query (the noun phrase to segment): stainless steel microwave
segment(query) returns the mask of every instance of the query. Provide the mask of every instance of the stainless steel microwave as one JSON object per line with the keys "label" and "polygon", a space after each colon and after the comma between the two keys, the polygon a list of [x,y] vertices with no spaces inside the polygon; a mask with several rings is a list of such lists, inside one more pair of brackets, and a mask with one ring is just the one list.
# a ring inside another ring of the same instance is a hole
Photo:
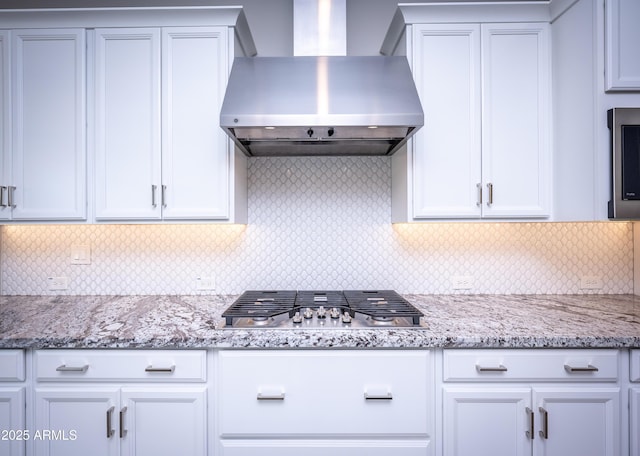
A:
{"label": "stainless steel microwave", "polygon": [[608,126],[610,130],[611,143],[611,199],[608,206],[608,218],[613,219],[640,219],[640,108],[613,108],[608,111]]}

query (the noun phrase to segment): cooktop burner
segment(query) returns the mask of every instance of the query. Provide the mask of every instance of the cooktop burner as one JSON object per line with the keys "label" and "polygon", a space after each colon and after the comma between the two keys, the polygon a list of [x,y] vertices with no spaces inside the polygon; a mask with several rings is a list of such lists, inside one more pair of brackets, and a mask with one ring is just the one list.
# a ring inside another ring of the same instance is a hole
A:
{"label": "cooktop burner", "polygon": [[222,315],[225,319],[225,327],[230,328],[338,328],[419,327],[422,313],[393,290],[354,290],[340,291],[336,290],[318,291],[270,290],[266,291],[245,291]]}

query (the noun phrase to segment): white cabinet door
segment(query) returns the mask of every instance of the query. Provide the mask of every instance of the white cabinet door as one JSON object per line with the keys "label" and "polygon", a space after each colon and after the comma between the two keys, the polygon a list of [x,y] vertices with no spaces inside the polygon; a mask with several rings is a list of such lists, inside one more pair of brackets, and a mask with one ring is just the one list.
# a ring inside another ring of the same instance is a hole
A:
{"label": "white cabinet door", "polygon": [[564,456],[569,455],[592,456],[618,456],[620,452],[621,429],[620,424],[620,388],[593,388],[572,387],[570,388],[534,388],[533,401],[538,417],[536,425],[538,435],[534,441],[534,454],[538,456]]}
{"label": "white cabinet door", "polygon": [[164,219],[224,219],[229,217],[230,191],[229,185],[230,177],[229,142],[226,135],[219,126],[219,114],[224,94],[228,72],[227,63],[227,29],[220,27],[199,27],[195,28],[163,28],[162,33],[162,119],[163,123],[162,166],[162,181],[164,196],[162,212]]}
{"label": "white cabinet door", "polygon": [[476,24],[421,24],[414,26],[413,39],[414,46],[413,71],[425,116],[424,126],[412,139],[413,163],[413,212],[415,218],[450,217],[477,218],[481,215],[477,185],[481,183],[481,144],[480,27]]}
{"label": "white cabinet door", "polygon": [[640,18],[640,3],[636,0],[606,0],[606,72],[606,89],[611,91],[618,90],[640,90],[640,55],[637,44],[640,40],[640,29],[638,25]]}
{"label": "white cabinet door", "polygon": [[484,198],[483,217],[545,217],[550,215],[550,134],[550,60],[549,25],[542,23],[527,24],[482,24],[483,89],[482,120],[482,169]]}
{"label": "white cabinet door", "polygon": [[9,188],[12,184],[11,177],[11,115],[10,92],[10,36],[8,31],[0,31],[0,220],[6,220],[11,218],[11,209],[8,204],[8,194]]}
{"label": "white cabinet door", "polygon": [[[425,125],[411,140],[407,157],[394,158],[394,168],[398,162],[406,159],[409,219],[442,218],[537,218],[550,216],[550,116],[551,112],[549,23],[468,24],[413,24],[411,41],[412,69],[425,114]],[[394,196],[395,206],[400,207],[399,198]],[[393,219],[403,221],[401,214]]]}
{"label": "white cabinet door", "polygon": [[20,387],[0,387],[0,433],[0,454],[4,456],[23,456],[25,453],[25,442],[29,440],[31,436],[24,433],[25,428],[25,395],[24,388]]}
{"label": "white cabinet door", "polygon": [[640,454],[640,387],[634,387],[630,389],[630,440],[630,454],[635,455]]}
{"label": "white cabinet door", "polygon": [[121,393],[123,414],[122,425],[122,455],[127,456],[187,455],[192,456],[205,456],[207,445],[206,435],[208,431],[206,416],[206,387],[172,388],[123,388]]}
{"label": "white cabinet door", "polygon": [[158,219],[161,215],[161,181],[160,48],[161,44],[160,29],[154,28],[133,29],[96,29],[95,34],[95,178],[96,220],[119,219]]}
{"label": "white cabinet door", "polygon": [[530,388],[517,387],[445,387],[443,394],[443,450],[445,456],[473,456],[480,455],[503,456],[523,456],[531,454],[531,392]]}
{"label": "white cabinet door", "polygon": [[12,143],[12,187],[13,219],[29,220],[46,219],[86,219],[86,98],[85,31],[81,29],[54,29],[32,30],[26,29],[12,32]]}
{"label": "white cabinet door", "polygon": [[[34,429],[31,436],[36,456],[115,456],[119,454],[118,416],[118,389],[112,387],[84,388],[35,388],[35,410]],[[42,435],[38,439],[34,433],[38,431],[56,431],[56,437]]]}

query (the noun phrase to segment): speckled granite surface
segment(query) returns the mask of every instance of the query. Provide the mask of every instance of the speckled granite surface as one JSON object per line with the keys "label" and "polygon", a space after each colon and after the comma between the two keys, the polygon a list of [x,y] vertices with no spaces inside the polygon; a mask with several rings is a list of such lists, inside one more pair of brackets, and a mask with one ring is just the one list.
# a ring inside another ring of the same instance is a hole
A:
{"label": "speckled granite surface", "polygon": [[512,348],[539,347],[640,347],[640,297],[623,295],[407,295],[407,299],[424,312],[423,327],[406,329],[308,329],[248,330],[220,329],[222,311],[234,301],[235,296],[76,296],[54,297],[10,296],[0,297],[0,348],[202,348],[215,347],[248,348],[382,348],[462,347],[475,348],[507,347]]}

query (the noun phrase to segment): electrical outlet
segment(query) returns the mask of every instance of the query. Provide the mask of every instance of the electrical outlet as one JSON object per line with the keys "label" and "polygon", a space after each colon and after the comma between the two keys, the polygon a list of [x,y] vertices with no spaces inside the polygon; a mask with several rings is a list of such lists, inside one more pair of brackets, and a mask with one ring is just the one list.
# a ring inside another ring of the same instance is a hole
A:
{"label": "electrical outlet", "polygon": [[68,278],[63,276],[60,276],[56,277],[49,277],[47,278],[48,282],[48,289],[51,290],[64,290],[68,289]]}
{"label": "electrical outlet", "polygon": [[451,285],[454,290],[468,290],[473,288],[473,283],[474,279],[473,276],[451,276],[450,281],[451,281]]}
{"label": "electrical outlet", "polygon": [[580,289],[603,289],[603,282],[601,276],[581,276]]}
{"label": "electrical outlet", "polygon": [[215,285],[215,277],[211,276],[201,276],[196,279],[196,289],[199,290],[215,290],[216,286]]}

